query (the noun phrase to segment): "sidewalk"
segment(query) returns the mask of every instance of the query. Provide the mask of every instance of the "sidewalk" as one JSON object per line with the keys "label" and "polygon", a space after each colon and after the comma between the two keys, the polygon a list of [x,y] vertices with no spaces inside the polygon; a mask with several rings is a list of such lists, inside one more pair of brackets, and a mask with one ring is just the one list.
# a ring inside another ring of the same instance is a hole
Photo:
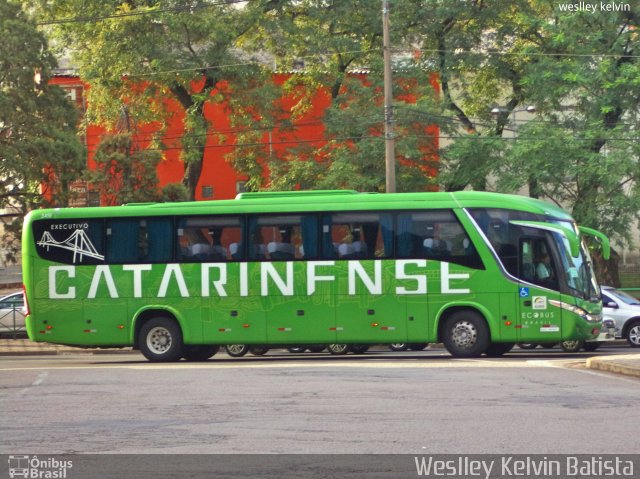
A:
{"label": "sidewalk", "polygon": [[33,342],[27,339],[0,339],[0,356],[11,356],[16,355],[20,356],[31,355],[49,355],[79,353],[104,354],[132,353],[132,347],[122,348],[85,348],[59,345],[47,343],[41,343]]}
{"label": "sidewalk", "polygon": [[607,356],[593,357],[586,360],[586,367],[592,369],[616,373],[640,378],[640,353],[633,354],[612,356]]}
{"label": "sidewalk", "polygon": [[[88,354],[114,354],[131,353],[133,348],[84,348],[58,345],[46,343],[39,343],[33,342],[27,339],[0,339],[0,356],[51,355],[57,355],[83,353]],[[586,367],[592,369],[621,374],[640,378],[640,352],[630,354],[611,356],[598,356],[586,359]]]}

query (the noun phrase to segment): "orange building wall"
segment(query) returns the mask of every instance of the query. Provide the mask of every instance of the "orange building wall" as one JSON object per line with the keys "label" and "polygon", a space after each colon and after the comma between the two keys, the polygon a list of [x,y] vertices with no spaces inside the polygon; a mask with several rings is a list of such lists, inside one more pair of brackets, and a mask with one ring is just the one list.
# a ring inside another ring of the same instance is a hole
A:
{"label": "orange building wall", "polygon": [[[211,126],[209,132],[218,131],[224,132],[225,138],[224,144],[220,143],[218,136],[214,134],[207,135],[203,168],[196,192],[196,199],[227,199],[235,197],[237,190],[236,183],[247,179],[235,171],[224,157],[233,151],[236,139],[225,104],[212,102],[205,105],[204,113]],[[323,145],[324,126],[322,120],[324,111],[331,105],[331,99],[327,89],[319,89],[313,97],[311,108],[293,121],[294,129],[284,131],[274,128],[270,133],[265,131],[262,140],[267,148],[270,141],[274,152],[280,154],[299,140],[307,141],[318,138],[318,142],[310,145],[318,147]],[[166,150],[157,170],[160,188],[172,183],[182,182],[184,167],[181,158],[181,138],[184,132],[184,112],[180,104],[172,99],[166,99],[165,104],[170,116],[163,139]],[[68,92],[75,90],[77,106],[84,111],[85,91],[89,87],[76,76],[56,76],[49,81],[63,88]],[[101,137],[108,131],[99,125],[91,124],[86,129],[87,164],[90,169],[95,168],[94,156]],[[151,123],[139,126],[134,140],[141,147],[147,147],[153,135],[161,129],[159,124]],[[424,132],[433,136],[433,150],[424,154],[431,160],[437,160],[438,130],[437,126],[428,126]],[[280,103],[284,111],[290,111],[295,102],[293,95],[284,95]],[[291,76],[286,74],[274,74],[274,80],[277,85],[281,85]],[[214,194],[213,198],[202,198],[203,186],[212,186]],[[437,75],[433,74],[429,80],[435,91],[439,91]],[[404,94],[403,100],[410,102],[415,101],[410,94]]]}

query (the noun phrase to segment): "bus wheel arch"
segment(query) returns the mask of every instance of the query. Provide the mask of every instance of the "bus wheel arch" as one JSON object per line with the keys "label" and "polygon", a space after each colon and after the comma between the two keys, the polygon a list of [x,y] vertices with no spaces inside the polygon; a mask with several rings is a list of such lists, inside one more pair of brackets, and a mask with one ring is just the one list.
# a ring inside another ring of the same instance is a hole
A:
{"label": "bus wheel arch", "polygon": [[486,352],[491,344],[491,337],[489,325],[485,315],[477,308],[466,306],[454,306],[444,311],[440,316],[438,324],[438,337],[439,341],[443,342],[450,354],[455,357],[477,357]]}
{"label": "bus wheel arch", "polygon": [[180,323],[174,315],[165,310],[155,310],[151,309],[142,312],[138,317],[135,324],[134,347],[140,350],[147,359],[154,362],[167,362],[178,361],[182,356],[184,351],[183,332]]}

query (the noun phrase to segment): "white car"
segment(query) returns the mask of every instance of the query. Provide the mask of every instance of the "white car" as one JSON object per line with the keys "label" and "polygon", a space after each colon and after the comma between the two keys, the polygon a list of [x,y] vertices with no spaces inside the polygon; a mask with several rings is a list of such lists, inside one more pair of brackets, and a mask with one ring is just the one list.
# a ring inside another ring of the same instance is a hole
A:
{"label": "white car", "polygon": [[17,292],[1,297],[0,300],[0,333],[26,333],[25,322],[25,312],[24,297],[22,292]]}
{"label": "white car", "polygon": [[602,286],[603,315],[605,319],[611,318],[615,323],[615,334],[617,338],[622,338],[627,340],[631,347],[640,347],[640,301],[627,293],[608,286]]}

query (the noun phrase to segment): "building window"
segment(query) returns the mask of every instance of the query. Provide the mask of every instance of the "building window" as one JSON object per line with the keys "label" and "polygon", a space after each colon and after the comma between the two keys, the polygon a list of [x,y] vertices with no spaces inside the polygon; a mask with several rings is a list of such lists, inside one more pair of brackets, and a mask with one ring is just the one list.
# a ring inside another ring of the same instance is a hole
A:
{"label": "building window", "polygon": [[202,187],[202,197],[205,199],[212,199],[214,196],[214,190],[212,186],[206,185]]}

